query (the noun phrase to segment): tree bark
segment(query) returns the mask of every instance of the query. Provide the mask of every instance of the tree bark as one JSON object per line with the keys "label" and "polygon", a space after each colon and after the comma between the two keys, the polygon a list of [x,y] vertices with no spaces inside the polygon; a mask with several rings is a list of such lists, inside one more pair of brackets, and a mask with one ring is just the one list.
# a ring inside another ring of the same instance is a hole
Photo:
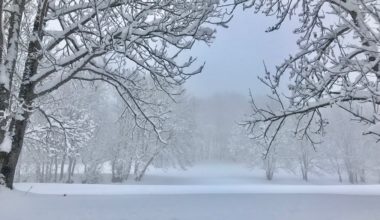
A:
{"label": "tree bark", "polygon": [[57,182],[58,172],[58,160],[57,156],[55,156],[54,161],[54,182]]}
{"label": "tree bark", "polygon": [[4,34],[2,30],[4,30],[3,23],[3,17],[4,9],[3,11],[4,1],[2,1],[4,0],[0,1],[0,31],[1,29],[0,34],[0,65],[2,64],[3,56],[4,38]]}
{"label": "tree bark", "polygon": [[303,180],[307,182],[308,180],[308,169],[306,164],[301,164],[301,171]]}
{"label": "tree bark", "polygon": [[14,125],[14,133],[11,151],[6,155],[1,172],[5,177],[6,186],[11,189],[13,189],[13,185],[14,177],[18,160],[20,155],[24,139],[24,135],[26,130],[27,122],[27,121],[29,117],[29,113],[26,111],[24,111],[23,118],[22,120],[17,120],[13,119]]}
{"label": "tree bark", "polygon": [[362,183],[366,183],[366,176],[365,169],[361,169],[360,174],[360,182]]}
{"label": "tree bark", "polygon": [[146,172],[147,168],[148,168],[155,158],[156,155],[159,155],[157,154],[155,154],[155,155],[151,157],[147,163],[146,163],[141,172],[140,171],[137,177],[136,175],[135,181],[139,181],[137,182],[141,181]]}
{"label": "tree bark", "polygon": [[75,158],[74,156],[73,161],[71,172],[71,176],[73,177],[74,175],[76,164],[76,156]]}
{"label": "tree bark", "polygon": [[60,170],[60,174],[59,181],[62,181],[64,177],[64,169],[66,158],[66,154],[64,154],[61,162]]}
{"label": "tree bark", "polygon": [[[43,24],[43,19],[46,13],[48,0],[39,1],[38,9],[33,26],[33,33],[38,35],[29,42],[28,49],[28,53],[22,78],[22,82],[18,96],[19,100],[23,100],[23,103],[21,107],[21,117],[12,118],[8,129],[13,133],[13,137],[11,151],[7,154],[3,160],[3,164],[1,166],[1,172],[5,177],[6,187],[13,189],[13,184],[16,167],[22,148],[28,121],[32,107],[33,99],[35,98],[34,89],[34,84],[30,81],[30,77],[37,73],[40,56],[36,56],[40,50],[39,40],[42,41],[43,34],[42,30]],[[14,6],[20,10],[11,13],[11,19],[14,18],[14,21],[10,20],[11,24],[10,30],[14,36],[11,38],[11,32],[9,34],[9,40],[7,45],[14,44],[13,49],[17,49],[11,55],[16,57],[18,50],[16,46],[18,45],[18,40],[23,13],[25,5],[25,0],[14,0]],[[15,71],[16,59],[12,59],[10,64],[11,68],[7,70],[11,80]],[[4,100],[2,96],[0,98],[1,105],[10,99]],[[0,141],[3,141],[5,133],[0,134]],[[10,80],[10,86],[12,81]]]}
{"label": "tree bark", "polygon": [[43,162],[42,165],[42,172],[41,179],[38,181],[42,183],[45,182],[46,172],[45,166],[45,162]]}
{"label": "tree bark", "polygon": [[73,161],[72,157],[69,156],[69,164],[67,169],[68,177],[66,182],[69,183],[71,183],[71,174]]}
{"label": "tree bark", "polygon": [[111,174],[112,172],[111,182],[115,182],[115,176],[116,178],[115,172],[116,174],[115,169],[116,164],[116,160],[115,158],[112,162],[111,167]]}
{"label": "tree bark", "polygon": [[[8,111],[10,102],[10,90],[14,74],[16,67],[17,53],[18,55],[19,38],[22,16],[24,11],[25,5],[25,0],[13,0],[12,5],[19,10],[12,11],[9,20],[8,38],[7,47],[7,55],[4,60],[4,63],[0,62],[0,73],[1,77],[10,80],[6,85],[5,82],[0,83],[0,129],[0,143],[2,143],[7,132],[11,127],[7,128],[6,124],[10,123],[10,117],[5,113]],[[9,152],[0,152],[0,171],[5,177],[5,173],[2,172],[4,164],[8,161],[7,157]],[[5,52],[1,49],[1,57],[3,54]],[[8,172],[7,168],[4,168],[4,172]],[[2,42],[4,36],[2,32]],[[0,45],[2,47],[4,45]]]}
{"label": "tree bark", "polygon": [[34,181],[38,182],[40,178],[41,174],[40,167],[40,163],[38,162],[37,161],[35,165],[36,171],[35,169],[36,173],[35,171],[35,177]]}
{"label": "tree bark", "polygon": [[133,162],[132,158],[131,158],[126,169],[124,177],[124,180],[127,181],[129,177],[131,171],[132,165],[132,160]]}
{"label": "tree bark", "polygon": [[337,172],[340,184],[341,182],[342,184],[343,180],[342,175],[340,169],[340,167],[338,167]]}

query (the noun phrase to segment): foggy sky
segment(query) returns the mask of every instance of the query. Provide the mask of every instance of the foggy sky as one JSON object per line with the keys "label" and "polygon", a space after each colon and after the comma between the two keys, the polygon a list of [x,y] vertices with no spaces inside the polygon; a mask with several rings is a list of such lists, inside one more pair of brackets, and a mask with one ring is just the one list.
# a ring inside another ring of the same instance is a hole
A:
{"label": "foggy sky", "polygon": [[267,94],[267,90],[256,77],[264,73],[263,60],[269,69],[274,69],[275,65],[279,65],[283,59],[296,51],[296,41],[297,37],[292,32],[295,27],[294,22],[285,21],[286,23],[279,31],[268,33],[264,32],[267,28],[275,23],[273,17],[267,17],[262,14],[254,14],[252,10],[241,11],[237,10],[232,21],[229,24],[229,28],[217,28],[216,38],[211,46],[198,43],[191,52],[191,55],[198,57],[199,63],[206,62],[206,65],[202,73],[194,76],[184,84],[188,94],[200,97],[209,97],[216,93],[235,92],[247,96],[250,88],[254,94],[259,95]]}

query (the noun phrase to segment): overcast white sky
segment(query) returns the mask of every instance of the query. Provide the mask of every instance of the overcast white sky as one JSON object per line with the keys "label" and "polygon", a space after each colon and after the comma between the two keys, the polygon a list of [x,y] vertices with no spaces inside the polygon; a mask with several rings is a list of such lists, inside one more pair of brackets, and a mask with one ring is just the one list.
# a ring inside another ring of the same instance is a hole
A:
{"label": "overcast white sky", "polygon": [[278,31],[267,33],[265,31],[270,25],[274,24],[273,18],[264,16],[263,14],[254,14],[252,10],[240,11],[235,12],[234,18],[227,29],[223,28],[218,28],[215,41],[210,47],[204,44],[198,45],[192,50],[191,55],[198,57],[199,61],[206,61],[206,66],[202,73],[191,78],[185,85],[188,94],[200,97],[205,97],[210,96],[216,93],[229,92],[235,92],[247,96],[249,88],[257,95],[267,94],[264,86],[258,81],[257,76],[263,74],[263,61],[267,63],[268,68],[273,69],[276,64],[280,64],[282,60],[290,54],[296,52],[296,36],[292,34],[295,25],[289,22]]}

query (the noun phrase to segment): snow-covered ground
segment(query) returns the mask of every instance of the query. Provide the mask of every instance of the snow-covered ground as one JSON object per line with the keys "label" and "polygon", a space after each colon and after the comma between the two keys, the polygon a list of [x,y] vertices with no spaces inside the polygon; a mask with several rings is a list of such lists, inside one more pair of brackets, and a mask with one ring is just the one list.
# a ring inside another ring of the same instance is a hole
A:
{"label": "snow-covered ground", "polygon": [[252,172],[237,165],[226,165],[218,164],[198,166],[185,172],[170,170],[166,172],[152,170],[142,184],[112,185],[100,185],[19,183],[15,185],[17,190],[12,192],[0,187],[0,219],[13,220],[111,220],[244,220],[258,219],[263,220],[318,220],[360,220],[380,220],[380,185],[325,185],[330,183],[327,177],[326,182],[316,181],[305,185],[302,181],[290,180],[284,176],[270,184],[264,180],[259,181],[259,176],[255,177]]}
{"label": "snow-covered ground", "polygon": [[380,216],[380,197],[374,196],[317,195],[264,194],[218,194],[186,195],[121,195],[69,196],[37,195],[21,193],[13,193],[9,196],[0,192],[0,213],[1,219],[8,220],[252,220],[256,219],[261,220],[378,220]]}
{"label": "snow-covered ground", "polygon": [[55,195],[151,195],[204,194],[326,194],[349,195],[367,195],[380,196],[380,185],[236,185],[154,185],[110,185],[94,184],[90,185],[84,184],[51,184],[29,183],[24,183],[22,184],[16,184],[15,188],[26,193],[46,194]]}

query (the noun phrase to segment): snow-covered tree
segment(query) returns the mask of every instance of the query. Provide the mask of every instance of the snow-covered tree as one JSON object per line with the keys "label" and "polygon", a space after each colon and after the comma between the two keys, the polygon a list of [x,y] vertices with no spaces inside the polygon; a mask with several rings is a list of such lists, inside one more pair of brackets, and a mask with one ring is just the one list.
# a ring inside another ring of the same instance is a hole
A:
{"label": "snow-covered tree", "polygon": [[174,167],[184,169],[190,165],[194,162],[195,155],[196,141],[197,137],[195,132],[196,128],[195,118],[194,111],[194,104],[185,94],[173,105],[171,105],[170,113],[166,122],[166,127],[168,138],[168,140],[162,151],[153,162],[154,166],[163,168],[168,167]]}
{"label": "snow-covered tree", "polygon": [[[276,16],[277,22],[268,31],[274,31],[280,28],[287,18],[298,19],[300,25],[293,32],[299,36],[297,43],[299,51],[285,59],[283,63],[277,66],[274,72],[267,71],[261,81],[267,85],[272,93],[272,98],[278,102],[281,108],[274,110],[254,104],[252,118],[246,122],[252,126],[259,126],[259,124],[277,129],[284,125],[287,118],[295,115],[305,126],[297,127],[297,132],[307,135],[313,132],[319,132],[326,125],[321,109],[332,106],[337,106],[348,112],[358,120],[366,125],[362,132],[369,134],[380,134],[378,130],[379,113],[380,57],[379,53],[380,41],[379,35],[380,19],[380,2],[376,0],[299,0],[295,1],[279,0],[269,1],[259,0],[235,1],[242,4],[247,8],[252,8],[256,12],[262,12],[268,16]],[[314,120],[318,121],[320,129],[315,129],[308,126]],[[283,92],[284,85],[288,87],[288,92]]]}
{"label": "snow-covered tree", "polygon": [[184,59],[182,52],[191,48],[196,41],[211,42],[215,32],[211,27],[216,24],[224,25],[230,16],[225,16],[225,10],[220,9],[217,1],[201,0],[179,1],[168,0],[152,1],[94,0],[75,1],[67,0],[58,1],[54,0],[8,0],[1,3],[0,23],[1,31],[0,96],[1,129],[0,136],[0,167],[7,186],[11,188],[17,163],[23,144],[24,136],[31,113],[39,106],[36,100],[58,89],[72,80],[77,80],[106,83],[116,90],[134,117],[143,120],[158,133],[157,115],[147,114],[142,106],[149,103],[143,92],[147,83],[145,79],[150,78],[158,90],[170,95],[173,88],[185,82],[190,76],[200,72],[203,68],[192,68],[195,58]]}
{"label": "snow-covered tree", "polygon": [[363,126],[359,126],[352,122],[347,122],[351,116],[339,109],[334,108],[334,109],[326,113],[325,113],[330,122],[328,127],[326,129],[326,135],[322,138],[323,141],[318,148],[330,165],[338,174],[339,181],[342,181],[344,175],[346,175],[349,182],[353,184],[361,182],[366,182],[366,178],[368,175],[379,167],[378,159],[375,159],[372,154],[376,155],[379,150],[372,137],[363,137],[362,134]]}
{"label": "snow-covered tree", "polygon": [[[295,167],[299,167],[300,172],[304,181],[308,181],[310,172],[315,168],[318,159],[317,152],[313,148],[308,141],[303,139],[297,140],[297,137],[294,137],[296,141],[294,141],[293,145],[292,143],[294,151],[289,153],[295,156],[294,160],[298,163]],[[290,158],[292,158],[291,155]]]}
{"label": "snow-covered tree", "polygon": [[254,147],[253,145],[258,143],[253,142],[255,141],[251,139],[250,139],[245,129],[240,126],[236,125],[235,125],[232,130],[230,135],[229,136],[228,144],[228,148],[232,157],[234,161],[242,163],[242,162],[246,163],[251,164],[257,159],[258,153],[254,151]]}
{"label": "snow-covered tree", "polygon": [[[29,161],[32,157],[37,175],[36,180],[41,182],[54,181],[63,181],[65,171],[67,174],[67,182],[71,182],[73,173],[79,156],[79,152],[86,146],[93,135],[95,124],[94,120],[89,109],[80,104],[80,100],[76,100],[72,97],[68,97],[64,91],[68,91],[73,87],[67,86],[63,90],[46,97],[40,101],[41,105],[30,118],[31,122],[25,135],[25,147],[26,152],[22,158],[18,168],[21,169],[24,164],[24,160]],[[67,171],[64,170],[66,164]],[[59,178],[57,172],[60,171]]]}

